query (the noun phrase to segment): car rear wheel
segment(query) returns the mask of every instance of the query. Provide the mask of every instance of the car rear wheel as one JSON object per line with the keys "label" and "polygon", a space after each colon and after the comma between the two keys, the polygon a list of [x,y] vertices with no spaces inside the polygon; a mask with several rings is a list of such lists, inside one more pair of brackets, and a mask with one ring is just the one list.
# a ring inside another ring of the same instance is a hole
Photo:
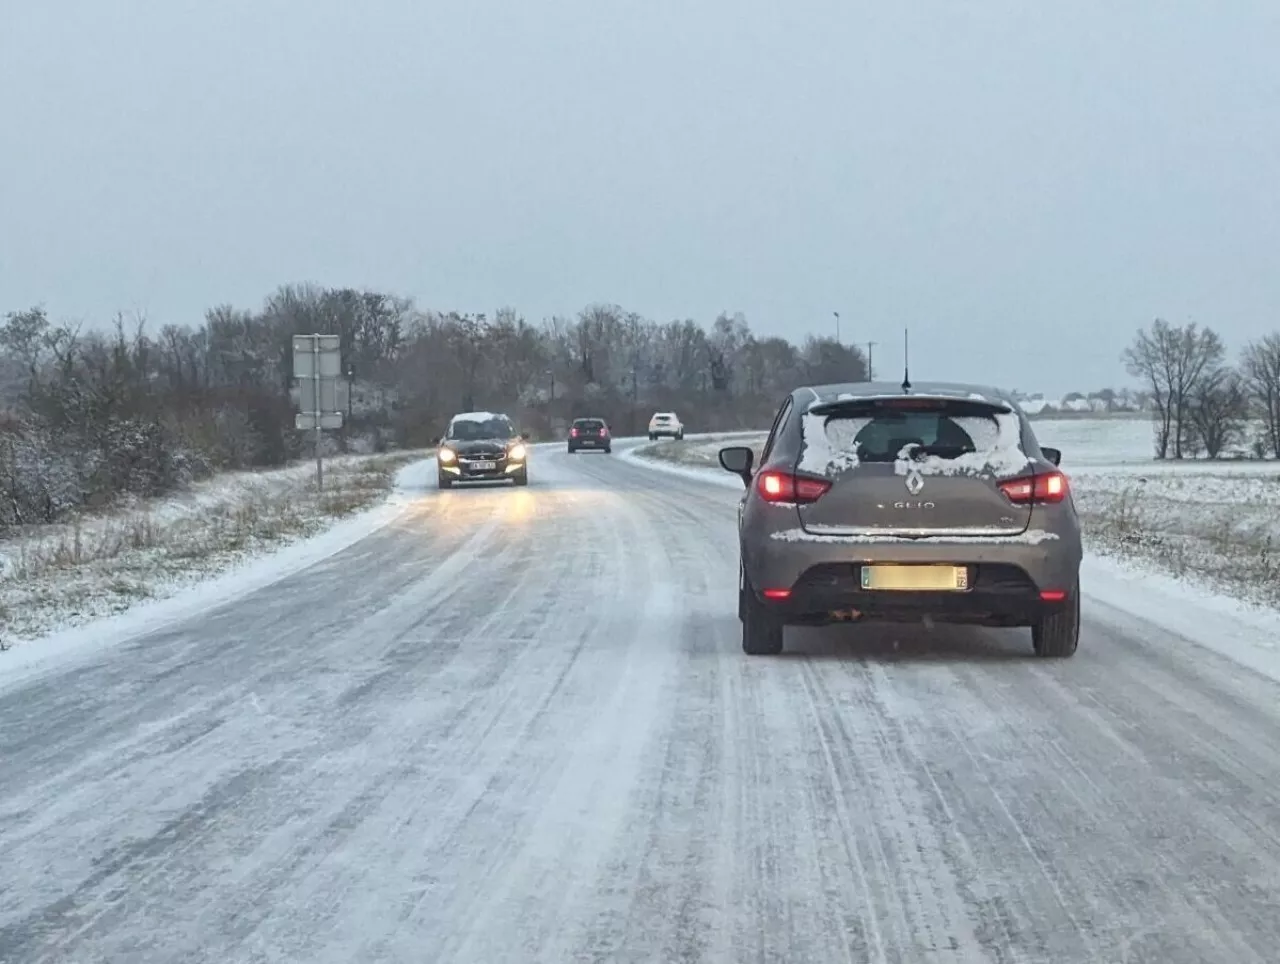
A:
{"label": "car rear wheel", "polygon": [[743,581],[744,585],[740,587],[740,605],[742,620],[742,647],[745,654],[756,656],[768,656],[779,655],[783,649],[783,622],[762,602],[758,599],[753,591]]}
{"label": "car rear wheel", "polygon": [[683,440],[684,436],[683,431],[679,431],[675,436],[675,440]]}
{"label": "car rear wheel", "polygon": [[1078,647],[1080,623],[1080,600],[1079,585],[1078,580],[1070,592],[1066,603],[1059,609],[1044,617],[1032,627],[1033,646],[1036,655],[1046,658],[1068,658],[1074,655]]}
{"label": "car rear wheel", "polygon": [[611,447],[605,447],[603,451],[604,451],[606,455],[611,453]]}

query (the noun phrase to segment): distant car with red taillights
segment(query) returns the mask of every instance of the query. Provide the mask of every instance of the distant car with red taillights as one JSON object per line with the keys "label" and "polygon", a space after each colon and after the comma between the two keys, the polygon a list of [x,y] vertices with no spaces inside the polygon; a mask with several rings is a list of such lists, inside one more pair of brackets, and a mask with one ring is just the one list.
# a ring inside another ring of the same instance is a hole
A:
{"label": "distant car with red taillights", "polygon": [[596,450],[611,453],[611,434],[608,426],[604,419],[592,417],[576,418],[570,427],[567,442],[567,451],[571,454],[583,449]]}

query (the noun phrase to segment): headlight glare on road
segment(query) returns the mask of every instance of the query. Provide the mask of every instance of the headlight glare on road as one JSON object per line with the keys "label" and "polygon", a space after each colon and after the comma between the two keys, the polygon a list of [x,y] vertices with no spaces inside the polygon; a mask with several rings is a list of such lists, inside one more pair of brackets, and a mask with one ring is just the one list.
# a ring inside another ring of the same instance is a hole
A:
{"label": "headlight glare on road", "polygon": [[525,445],[517,443],[509,450],[508,457],[512,460],[519,461],[524,459],[527,451]]}
{"label": "headlight glare on road", "polygon": [[456,455],[454,451],[448,448],[440,448],[438,455],[439,461],[444,464],[450,464],[456,461]]}

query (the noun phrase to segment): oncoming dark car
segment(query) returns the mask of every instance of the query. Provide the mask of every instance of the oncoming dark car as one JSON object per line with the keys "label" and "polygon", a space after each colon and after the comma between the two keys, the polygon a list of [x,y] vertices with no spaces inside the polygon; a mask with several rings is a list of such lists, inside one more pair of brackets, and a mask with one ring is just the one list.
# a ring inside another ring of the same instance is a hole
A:
{"label": "oncoming dark car", "polygon": [[782,402],[756,467],[753,449],[736,446],[719,450],[722,467],[741,476],[748,488],[739,506],[740,559],[739,608],[745,652],[759,655],[780,653],[785,625],[874,620],[948,622],[1031,628],[1034,651],[1044,657],[1069,657],[1077,650],[1080,619],[1081,528],[1066,477],[1058,468],[1061,452],[1040,446],[1030,424],[1013,399],[998,390],[933,382],[908,391],[879,382],[799,388]]}
{"label": "oncoming dark car", "polygon": [[607,453],[611,453],[611,436],[607,425],[602,418],[576,418],[570,427],[566,450],[571,454],[581,449],[599,450]]}
{"label": "oncoming dark car", "polygon": [[516,486],[528,485],[527,446],[528,434],[517,432],[505,414],[485,412],[469,412],[454,415],[445,434],[440,440],[437,455],[439,488],[448,489],[456,482],[511,480]]}

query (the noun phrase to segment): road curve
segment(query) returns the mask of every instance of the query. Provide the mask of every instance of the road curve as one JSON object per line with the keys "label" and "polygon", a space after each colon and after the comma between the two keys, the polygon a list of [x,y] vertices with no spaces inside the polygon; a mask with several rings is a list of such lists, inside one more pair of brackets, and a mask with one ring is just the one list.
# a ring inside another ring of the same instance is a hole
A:
{"label": "road curve", "polygon": [[782,658],[746,659],[738,648],[732,490],[647,470],[614,456],[539,451],[526,489],[427,489],[396,522],[330,559],[191,621],[145,636],[0,695],[0,962],[264,961],[335,962],[935,962],[1237,964],[1275,961],[1280,931],[1280,687],[1185,641],[1089,606],[1078,657],[1053,664],[1032,659],[1026,633],[915,627],[858,627],[795,631]]}

